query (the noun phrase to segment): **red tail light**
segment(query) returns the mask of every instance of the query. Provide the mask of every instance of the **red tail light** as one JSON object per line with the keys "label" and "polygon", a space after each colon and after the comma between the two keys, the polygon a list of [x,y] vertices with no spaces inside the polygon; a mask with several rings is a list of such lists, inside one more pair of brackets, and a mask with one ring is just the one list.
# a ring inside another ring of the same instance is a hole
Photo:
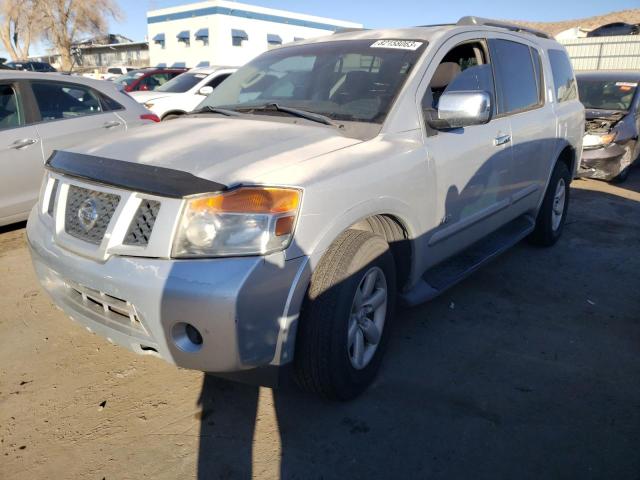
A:
{"label": "red tail light", "polygon": [[161,120],[156,114],[150,113],[148,114],[144,114],[140,115],[140,119],[145,120],[150,120],[154,122],[160,122]]}

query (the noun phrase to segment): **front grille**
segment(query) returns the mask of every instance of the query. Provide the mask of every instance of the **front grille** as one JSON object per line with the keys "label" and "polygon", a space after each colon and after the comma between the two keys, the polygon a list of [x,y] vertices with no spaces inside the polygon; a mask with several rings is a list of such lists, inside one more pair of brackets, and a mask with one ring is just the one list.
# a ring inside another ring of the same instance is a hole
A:
{"label": "front grille", "polygon": [[160,202],[152,200],[143,199],[129,227],[123,243],[126,245],[139,246],[147,246],[160,208]]}
{"label": "front grille", "polygon": [[65,231],[70,235],[93,244],[100,245],[112,217],[121,199],[118,195],[95,191],[71,185],[68,191],[65,212]]}

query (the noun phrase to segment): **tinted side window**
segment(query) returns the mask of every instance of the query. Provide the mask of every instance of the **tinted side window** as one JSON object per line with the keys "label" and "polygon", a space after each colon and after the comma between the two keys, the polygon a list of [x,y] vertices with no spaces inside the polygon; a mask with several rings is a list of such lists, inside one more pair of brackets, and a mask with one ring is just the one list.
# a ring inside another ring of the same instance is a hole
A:
{"label": "tinted side window", "polygon": [[215,89],[219,84],[227,78],[231,74],[224,74],[216,77],[208,82],[207,85]]}
{"label": "tinted side window", "polygon": [[43,121],[48,121],[52,120],[74,118],[102,112],[102,107],[98,95],[91,88],[80,85],[48,82],[33,82],[32,87]]}
{"label": "tinted side window", "polygon": [[17,94],[11,85],[0,85],[0,131],[6,129],[17,127],[23,124],[20,113]]}
{"label": "tinted side window", "polygon": [[505,40],[493,39],[489,41],[496,80],[498,108],[498,114],[504,114],[519,111],[534,107],[540,103],[535,71],[530,49],[527,45]]}
{"label": "tinted side window", "polygon": [[556,97],[558,102],[562,102],[575,99],[577,98],[577,88],[572,67],[570,62],[565,52],[560,50],[554,50],[552,49],[548,51],[555,88]]}
{"label": "tinted side window", "polygon": [[121,110],[125,108],[119,103],[108,96],[99,92],[95,92],[99,97],[102,104],[103,111],[108,111]]}

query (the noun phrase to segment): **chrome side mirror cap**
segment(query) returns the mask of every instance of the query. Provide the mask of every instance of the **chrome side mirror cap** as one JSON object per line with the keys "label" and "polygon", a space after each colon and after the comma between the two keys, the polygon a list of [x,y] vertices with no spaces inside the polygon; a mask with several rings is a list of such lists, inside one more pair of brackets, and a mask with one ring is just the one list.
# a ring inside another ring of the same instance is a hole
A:
{"label": "chrome side mirror cap", "polygon": [[482,91],[455,91],[451,92],[445,92],[440,98],[438,102],[438,109],[426,112],[427,117],[427,121],[432,128],[439,129],[457,128],[488,123],[491,118],[491,96],[488,92]]}

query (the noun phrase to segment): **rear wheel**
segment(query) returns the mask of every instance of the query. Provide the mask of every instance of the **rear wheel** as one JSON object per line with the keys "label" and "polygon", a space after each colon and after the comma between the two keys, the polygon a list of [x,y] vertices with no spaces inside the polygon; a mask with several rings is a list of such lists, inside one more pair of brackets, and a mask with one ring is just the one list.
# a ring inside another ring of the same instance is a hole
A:
{"label": "rear wheel", "polygon": [[535,228],[529,238],[532,243],[543,246],[550,246],[556,243],[561,235],[565,222],[568,209],[569,201],[571,175],[565,163],[559,160],[555,166],[537,218]]}
{"label": "rear wheel", "polygon": [[299,323],[294,364],[296,379],[300,387],[330,399],[348,400],[361,393],[373,380],[377,374],[388,338],[395,302],[395,264],[387,242],[381,237],[365,231],[347,230],[327,251],[314,273]]}

